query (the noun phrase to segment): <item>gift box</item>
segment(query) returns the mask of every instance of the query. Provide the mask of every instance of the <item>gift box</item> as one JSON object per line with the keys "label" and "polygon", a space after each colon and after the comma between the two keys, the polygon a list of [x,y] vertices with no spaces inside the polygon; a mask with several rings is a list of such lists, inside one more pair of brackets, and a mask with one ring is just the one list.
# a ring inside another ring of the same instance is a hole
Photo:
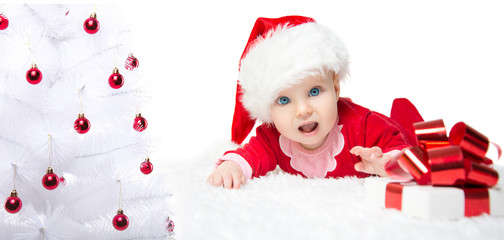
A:
{"label": "gift box", "polygon": [[367,202],[375,206],[399,210],[407,215],[429,220],[440,219],[457,219],[467,217],[478,216],[484,214],[488,214],[492,216],[504,216],[504,185],[496,185],[490,188],[484,187],[446,187],[426,185],[419,185],[415,182],[411,181],[405,181],[389,178],[370,177],[365,179],[365,197]]}
{"label": "gift box", "polygon": [[502,152],[498,145],[489,141],[487,137],[461,121],[454,125],[448,138],[443,120],[426,121],[413,124],[418,145],[404,149],[402,154],[397,158],[391,160],[386,164],[385,169],[390,178],[369,178],[365,180],[365,193],[367,201],[381,207],[397,209],[409,215],[425,219],[455,219],[485,214],[500,216],[504,216],[504,185],[498,185],[499,174],[492,166],[493,161],[486,156],[490,143],[497,147],[499,159]]}

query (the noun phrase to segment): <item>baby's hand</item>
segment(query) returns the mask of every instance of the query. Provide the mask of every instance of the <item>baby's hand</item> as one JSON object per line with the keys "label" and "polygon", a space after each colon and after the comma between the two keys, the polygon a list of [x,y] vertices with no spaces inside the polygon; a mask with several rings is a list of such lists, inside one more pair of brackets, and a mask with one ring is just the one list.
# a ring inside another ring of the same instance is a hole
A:
{"label": "baby's hand", "polygon": [[239,165],[232,161],[223,161],[217,168],[207,179],[207,183],[211,184],[217,187],[222,186],[225,188],[230,189],[232,188],[236,189],[240,188],[241,185],[245,183],[245,177]]}
{"label": "baby's hand", "polygon": [[383,153],[380,147],[365,148],[360,146],[356,146],[350,150],[350,153],[354,154],[361,157],[362,161],[355,164],[354,166],[355,170],[371,174],[376,174],[382,177],[388,176],[385,170],[385,164],[391,160],[391,156]]}

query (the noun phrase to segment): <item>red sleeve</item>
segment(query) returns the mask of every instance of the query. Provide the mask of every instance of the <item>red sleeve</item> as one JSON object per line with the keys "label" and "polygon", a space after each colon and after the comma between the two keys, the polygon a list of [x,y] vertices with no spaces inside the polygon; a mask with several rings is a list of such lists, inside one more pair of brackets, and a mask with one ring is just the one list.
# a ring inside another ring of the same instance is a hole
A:
{"label": "red sleeve", "polygon": [[364,132],[365,132],[364,141],[364,147],[370,147],[377,146],[381,148],[384,153],[394,150],[401,150],[404,148],[409,146],[406,141],[398,126],[389,118],[381,114],[374,112],[370,112],[364,119],[365,123],[362,125],[365,127]]}
{"label": "red sleeve", "polygon": [[256,128],[256,136],[251,137],[250,141],[241,148],[231,151],[225,153],[235,153],[240,155],[248,162],[252,169],[252,177],[257,177],[266,175],[266,173],[275,169],[278,163],[278,156],[281,152],[279,145],[279,133],[274,127],[264,124]]}

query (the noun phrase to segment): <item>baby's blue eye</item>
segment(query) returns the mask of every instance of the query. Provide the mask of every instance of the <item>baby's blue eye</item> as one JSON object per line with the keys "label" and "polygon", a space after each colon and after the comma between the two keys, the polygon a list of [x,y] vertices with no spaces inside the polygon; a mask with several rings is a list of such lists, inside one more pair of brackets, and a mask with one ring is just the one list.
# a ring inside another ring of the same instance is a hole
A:
{"label": "baby's blue eye", "polygon": [[316,96],[320,94],[320,89],[316,87],[314,89],[313,87],[310,91],[309,95],[312,96]]}
{"label": "baby's blue eye", "polygon": [[277,103],[281,105],[285,105],[289,103],[291,100],[287,97],[280,97],[279,99],[278,97]]}

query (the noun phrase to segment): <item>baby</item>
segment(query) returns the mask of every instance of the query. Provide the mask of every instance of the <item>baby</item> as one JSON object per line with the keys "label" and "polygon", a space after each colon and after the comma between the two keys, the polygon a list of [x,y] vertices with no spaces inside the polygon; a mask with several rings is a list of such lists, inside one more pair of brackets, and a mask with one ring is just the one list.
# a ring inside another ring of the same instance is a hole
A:
{"label": "baby", "polygon": [[401,128],[397,123],[385,116],[360,106],[345,98],[340,97],[340,80],[345,78],[348,70],[348,54],[341,40],[327,28],[317,23],[311,18],[299,16],[288,16],[276,19],[258,18],[241,59],[232,132],[232,141],[239,144],[246,138],[254,126],[256,119],[264,123],[256,128],[256,136],[250,138],[249,142],[242,147],[225,153],[217,162],[218,166],[206,181],[212,185],[238,189],[248,179],[264,175],[278,166],[285,172],[310,178],[321,177],[340,177],[349,176],[366,177],[372,174],[385,176],[385,163],[400,154],[402,150],[410,145],[403,136]]}

